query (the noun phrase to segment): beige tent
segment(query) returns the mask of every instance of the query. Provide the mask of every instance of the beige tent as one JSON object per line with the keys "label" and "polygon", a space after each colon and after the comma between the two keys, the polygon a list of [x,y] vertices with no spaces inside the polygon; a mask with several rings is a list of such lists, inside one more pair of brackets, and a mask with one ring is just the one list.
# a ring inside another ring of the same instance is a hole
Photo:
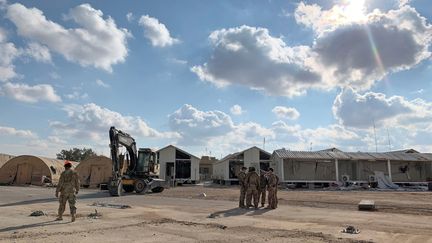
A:
{"label": "beige tent", "polygon": [[81,161],[76,168],[80,178],[81,184],[85,187],[89,186],[90,187],[98,187],[102,183],[107,183],[112,174],[112,163],[111,159],[104,156],[96,156],[91,158]]}
{"label": "beige tent", "polygon": [[0,167],[6,163],[6,162],[14,157],[16,157],[11,155],[5,154],[0,154]]}
{"label": "beige tent", "polygon": [[[0,183],[7,184],[26,185],[24,184],[42,185],[45,183],[57,184],[61,173],[64,169],[64,161],[62,160],[52,159],[41,157],[26,155],[21,155],[23,156],[18,156],[11,159],[3,165],[0,169]],[[74,162],[72,163],[75,165],[77,164]]]}

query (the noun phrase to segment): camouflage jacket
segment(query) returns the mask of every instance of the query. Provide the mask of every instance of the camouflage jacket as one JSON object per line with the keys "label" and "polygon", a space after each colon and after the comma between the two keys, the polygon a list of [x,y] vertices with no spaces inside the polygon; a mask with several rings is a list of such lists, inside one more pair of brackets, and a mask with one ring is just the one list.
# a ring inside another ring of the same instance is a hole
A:
{"label": "camouflage jacket", "polygon": [[239,171],[238,177],[240,186],[245,187],[246,185],[246,173],[242,171],[240,173]]}
{"label": "camouflage jacket", "polygon": [[270,174],[268,177],[268,187],[270,187],[277,188],[279,181],[279,180],[278,176],[274,174]]}
{"label": "camouflage jacket", "polygon": [[266,189],[267,185],[268,185],[268,181],[267,177],[263,174],[261,174],[260,177],[260,189]]}
{"label": "camouflage jacket", "polygon": [[246,181],[248,188],[260,189],[260,178],[258,174],[254,171],[252,172],[250,172],[247,174]]}
{"label": "camouflage jacket", "polygon": [[77,173],[71,169],[69,169],[62,172],[59,182],[57,186],[56,192],[60,192],[63,194],[78,192],[80,187],[79,177]]}

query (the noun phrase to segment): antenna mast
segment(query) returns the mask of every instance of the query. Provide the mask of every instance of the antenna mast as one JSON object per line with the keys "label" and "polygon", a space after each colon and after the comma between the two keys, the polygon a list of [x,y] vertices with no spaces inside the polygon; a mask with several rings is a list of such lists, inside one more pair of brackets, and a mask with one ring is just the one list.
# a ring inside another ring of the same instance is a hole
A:
{"label": "antenna mast", "polygon": [[388,140],[389,150],[390,152],[391,150],[391,143],[389,133],[388,127],[387,129]]}
{"label": "antenna mast", "polygon": [[376,152],[378,152],[377,145],[376,129],[375,122],[373,118],[373,122],[374,134],[375,142]]}

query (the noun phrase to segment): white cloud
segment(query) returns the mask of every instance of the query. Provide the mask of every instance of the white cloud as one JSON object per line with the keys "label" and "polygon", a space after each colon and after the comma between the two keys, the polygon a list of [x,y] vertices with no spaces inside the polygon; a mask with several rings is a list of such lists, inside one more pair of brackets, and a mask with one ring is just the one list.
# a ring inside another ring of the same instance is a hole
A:
{"label": "white cloud", "polygon": [[401,6],[401,7],[405,5],[407,5],[412,1],[410,0],[399,0],[399,6]]}
{"label": "white cloud", "polygon": [[408,101],[404,97],[398,96],[386,97],[386,95],[381,93],[368,92],[362,95],[351,89],[347,88],[340,93],[336,98],[334,102],[333,109],[334,116],[339,120],[340,124],[350,127],[361,128],[372,128],[374,121],[378,127],[384,125],[392,127],[410,127],[414,131],[429,124],[432,120],[432,103],[419,99]]}
{"label": "white cloud", "polygon": [[77,91],[73,91],[73,92],[64,96],[69,99],[74,99],[76,100],[81,99],[85,99],[89,97],[87,93],[82,93]]}
{"label": "white cloud", "polygon": [[195,144],[205,143],[210,138],[216,136],[220,136],[229,132],[233,129],[234,125],[230,116],[220,111],[201,111],[190,105],[186,104],[169,116],[169,124],[172,130],[180,134],[181,136],[180,143],[185,144]]}
{"label": "white cloud", "polygon": [[[343,87],[350,86],[359,90],[366,90],[372,87],[376,81],[380,80],[390,73],[408,69],[413,67],[430,56],[429,48],[432,40],[432,26],[413,8],[408,6],[382,13],[378,9],[358,19],[352,18],[349,12],[343,12],[343,18],[333,12],[337,5],[328,11],[319,9],[320,13],[317,17],[316,11],[304,12],[306,20],[300,18],[299,22],[309,26],[316,32],[317,36],[311,51],[311,57],[308,61],[308,66],[313,70],[321,74],[326,87],[333,87],[338,86]],[[310,7],[316,10],[317,6],[300,4],[299,8],[303,6]]]}
{"label": "white cloud", "polygon": [[64,56],[67,60],[78,63],[83,66],[92,66],[112,72],[112,65],[124,62],[128,53],[127,46],[127,38],[129,34],[127,30],[118,28],[111,17],[104,19],[102,11],[94,9],[88,4],[83,4],[71,9],[65,18],[72,20],[82,28],[66,28],[57,23],[47,19],[42,11],[36,8],[28,8],[19,3],[8,5],[6,17],[14,23],[17,28],[17,33],[22,36],[39,43]]}
{"label": "white cloud", "polygon": [[317,86],[320,80],[319,75],[308,70],[304,62],[307,58],[309,54],[309,48],[305,46],[288,47],[281,38],[272,37],[267,29],[244,26],[235,28],[219,30],[212,32],[209,38],[213,47],[213,52],[210,59],[202,65],[192,67],[192,71],[197,74],[201,80],[208,81],[219,87],[223,87],[232,84],[237,84],[244,85],[253,89],[261,90],[269,94],[291,96],[304,94],[306,88]]}
{"label": "white cloud", "polygon": [[168,62],[169,61],[176,64],[186,65],[188,62],[185,60],[174,58],[168,58]]}
{"label": "white cloud", "polygon": [[346,5],[335,5],[329,10],[324,10],[319,6],[300,3],[296,11],[297,22],[311,28],[315,34],[315,40],[311,46],[290,46],[281,39],[270,35],[268,29],[245,26],[234,28],[217,30],[211,33],[209,37],[213,50],[205,64],[193,66],[190,70],[197,74],[201,80],[210,82],[219,87],[223,87],[233,84],[243,85],[252,89],[261,90],[270,95],[278,95],[291,97],[305,94],[308,89],[330,90],[339,87],[345,87],[349,86],[357,90],[367,90],[388,74],[409,69],[432,56],[429,50],[432,39],[432,26],[413,8],[407,5],[397,9],[384,12],[377,10],[367,13],[362,1],[351,1]]}
{"label": "white cloud", "polygon": [[179,136],[177,134],[168,132],[160,132],[150,127],[142,118],[135,116],[125,116],[117,112],[99,106],[93,103],[82,105],[68,105],[63,108],[67,113],[69,122],[51,121],[50,125],[54,130],[56,135],[62,135],[71,136],[78,139],[89,139],[95,142],[105,141],[109,127],[114,126],[118,129],[125,131],[134,136],[156,138],[174,138]]}
{"label": "white cloud", "polygon": [[364,0],[357,0],[355,1],[342,1],[332,7],[328,10],[323,10],[322,7],[317,4],[305,4],[304,2],[300,2],[296,9],[294,13],[295,19],[297,23],[310,27],[319,35],[326,31],[330,31],[340,26],[344,25],[348,25],[354,23],[360,23],[365,22],[367,18],[365,14],[366,9],[366,5]]}
{"label": "white cloud", "polygon": [[128,21],[129,22],[133,22],[135,19],[135,15],[134,17],[133,13],[129,12],[130,13],[127,13],[126,17]]}
{"label": "white cloud", "polygon": [[230,109],[231,114],[236,115],[240,115],[244,113],[244,111],[240,105],[236,104],[237,105],[232,106]]}
{"label": "white cloud", "polygon": [[34,138],[38,136],[32,132],[33,131],[27,130],[20,130],[12,127],[8,127],[0,126],[0,135],[5,136],[16,136],[24,138]]}
{"label": "white cloud", "polygon": [[24,50],[26,55],[30,56],[31,57],[37,61],[41,62],[50,63],[51,61],[51,55],[49,49],[45,46],[41,45],[38,43],[33,42],[27,45],[29,46]]}
{"label": "white cloud", "polygon": [[6,42],[7,38],[7,34],[5,30],[2,28],[0,28],[0,43],[5,42]]}
{"label": "white cloud", "polygon": [[34,103],[42,101],[55,102],[60,102],[61,100],[60,96],[57,95],[54,89],[51,85],[45,84],[40,84],[32,86],[24,84],[5,83],[0,90],[0,95],[4,95],[19,101],[30,103]]}
{"label": "white cloud", "polygon": [[300,117],[300,113],[295,108],[282,106],[275,106],[272,110],[273,113],[279,118],[284,118],[292,120],[295,120],[299,118]]}
{"label": "white cloud", "polygon": [[106,83],[99,79],[97,79],[96,82],[97,85],[104,88],[109,88],[110,86],[110,85]]}
{"label": "white cloud", "polygon": [[20,51],[17,49],[13,43],[7,42],[7,34],[5,30],[1,28],[0,29],[0,81],[7,81],[17,76],[16,72],[15,71],[15,66],[13,65],[13,61],[20,55]]}
{"label": "white cloud", "polygon": [[147,15],[143,15],[139,20],[139,25],[141,25],[144,29],[144,36],[148,39],[149,39],[152,45],[158,47],[162,47],[174,45],[174,44],[179,43],[179,40],[170,36],[170,34],[168,30],[164,24],[159,22],[159,20],[155,18],[151,17]]}

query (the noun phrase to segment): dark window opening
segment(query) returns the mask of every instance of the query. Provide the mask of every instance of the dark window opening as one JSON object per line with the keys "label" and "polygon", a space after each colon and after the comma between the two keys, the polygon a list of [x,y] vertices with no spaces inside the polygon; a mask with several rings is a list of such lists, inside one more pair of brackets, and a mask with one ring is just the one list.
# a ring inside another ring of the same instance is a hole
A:
{"label": "dark window opening", "polygon": [[53,174],[56,174],[56,169],[52,166],[50,166],[50,168]]}
{"label": "dark window opening", "polygon": [[189,161],[176,161],[176,169],[175,167],[176,174],[176,178],[183,179],[191,178],[191,162]]}
{"label": "dark window opening", "polygon": [[260,160],[270,160],[270,157],[272,157],[268,154],[261,151],[260,152]]}
{"label": "dark window opening", "polygon": [[181,151],[177,150],[176,151],[176,159],[191,159],[191,156]]}

